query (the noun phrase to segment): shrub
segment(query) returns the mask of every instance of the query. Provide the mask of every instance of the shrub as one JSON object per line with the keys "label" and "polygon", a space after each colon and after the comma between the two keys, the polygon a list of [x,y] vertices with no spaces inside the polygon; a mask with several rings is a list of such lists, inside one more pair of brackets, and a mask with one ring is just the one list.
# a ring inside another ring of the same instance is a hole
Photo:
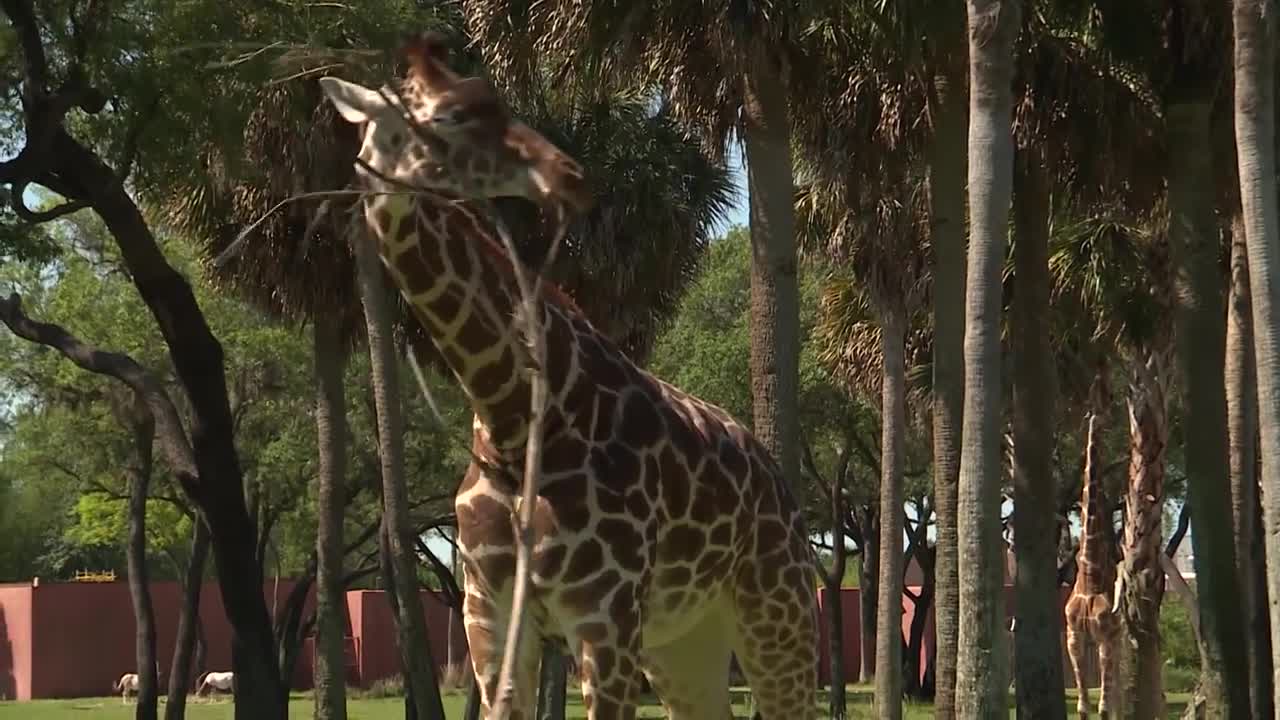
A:
{"label": "shrub", "polygon": [[375,681],[363,695],[368,698],[379,698],[404,697],[404,688],[403,679],[399,674]]}

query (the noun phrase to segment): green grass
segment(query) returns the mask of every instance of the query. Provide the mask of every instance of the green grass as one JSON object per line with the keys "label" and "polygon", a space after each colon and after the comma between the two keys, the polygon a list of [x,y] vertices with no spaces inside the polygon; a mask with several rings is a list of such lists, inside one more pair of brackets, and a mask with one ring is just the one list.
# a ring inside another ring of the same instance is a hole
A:
{"label": "green grass", "polygon": [[[46,700],[21,703],[0,701],[0,720],[132,720],[134,706],[121,704],[119,697],[63,700]],[[404,717],[402,697],[372,698],[358,697],[358,691],[354,691],[348,703],[348,717],[352,720],[400,720]],[[224,697],[216,700],[189,701],[186,717],[192,720],[233,720],[232,702]],[[871,708],[872,688],[865,686],[849,686],[849,718],[874,718]],[[313,704],[308,693],[294,693],[290,700],[290,720],[304,720],[312,716]],[[465,695],[451,692],[444,697],[446,714],[450,718],[462,718]],[[933,717],[932,707],[926,704],[906,703],[904,717],[910,720],[922,720]],[[575,719],[586,718],[580,697],[572,688],[568,698],[567,717]],[[1180,717],[1187,695],[1168,693],[1168,718]],[[640,708],[639,718],[664,718],[661,708],[654,703]],[[734,706],[735,716],[742,718],[747,716],[747,707]],[[1068,714],[1073,712],[1075,700],[1073,694],[1068,694]],[[1097,700],[1096,691],[1092,699]]]}

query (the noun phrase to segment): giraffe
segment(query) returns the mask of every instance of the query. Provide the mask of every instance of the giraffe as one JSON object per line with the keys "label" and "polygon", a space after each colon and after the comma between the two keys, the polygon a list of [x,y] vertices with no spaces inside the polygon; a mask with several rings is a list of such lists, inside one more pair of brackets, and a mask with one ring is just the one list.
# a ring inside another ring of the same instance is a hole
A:
{"label": "giraffe", "polygon": [[[541,478],[533,515],[534,545],[528,626],[532,631],[521,645],[512,718],[533,716],[541,637],[563,638],[578,658],[584,702],[591,720],[634,718],[642,677],[647,677],[672,719],[729,717],[729,659],[737,654],[763,720],[807,720],[815,715],[817,648],[816,577],[805,523],[778,465],[751,432],[720,408],[683,392],[636,366],[555,286],[547,282],[538,301],[548,352],[544,369],[549,387]],[[448,73],[440,44],[428,38],[408,46],[409,72],[389,106],[380,93],[336,78],[321,79],[325,93],[348,121],[365,125],[356,174],[368,188],[364,212],[383,263],[472,403],[475,462],[469,466],[454,500],[465,573],[464,622],[486,715],[491,716],[511,603],[515,561],[514,515],[529,420],[528,348],[511,320],[519,299],[512,262],[493,239],[493,227],[463,204],[431,192],[412,195],[394,192],[405,186],[457,192],[465,197],[519,195],[546,205],[582,209],[590,203],[581,168],[547,141],[508,117],[490,89]]]}
{"label": "giraffe", "polygon": [[1101,683],[1098,713],[1106,718],[1112,709],[1111,692],[1117,669],[1120,617],[1116,611],[1117,571],[1113,556],[1113,530],[1110,510],[1103,490],[1098,446],[1095,431],[1096,414],[1090,413],[1088,420],[1085,467],[1082,486],[1081,515],[1082,533],[1077,555],[1077,575],[1065,607],[1067,645],[1078,691],[1077,711],[1081,718],[1088,718],[1090,704],[1087,681],[1084,673],[1087,641],[1091,640],[1097,645],[1101,672]]}

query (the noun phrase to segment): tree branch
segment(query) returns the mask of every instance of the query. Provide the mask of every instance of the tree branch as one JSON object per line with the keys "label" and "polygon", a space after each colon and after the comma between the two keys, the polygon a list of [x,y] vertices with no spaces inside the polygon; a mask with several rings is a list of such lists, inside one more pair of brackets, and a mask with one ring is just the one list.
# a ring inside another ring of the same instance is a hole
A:
{"label": "tree branch", "polygon": [[18,179],[13,182],[12,188],[8,192],[9,204],[19,218],[27,223],[38,224],[48,222],[79,211],[88,207],[88,203],[80,200],[70,200],[43,211],[34,211],[27,207],[23,198],[26,189],[31,185],[31,181],[24,179]]}
{"label": "tree branch", "polygon": [[115,378],[134,391],[155,416],[157,433],[169,464],[187,493],[194,496],[198,489],[198,476],[193,453],[180,417],[170,397],[155,377],[127,355],[102,350],[84,343],[58,325],[34,321],[23,313],[19,296],[15,292],[6,300],[0,301],[0,320],[16,335],[32,342],[53,348],[86,371]]}

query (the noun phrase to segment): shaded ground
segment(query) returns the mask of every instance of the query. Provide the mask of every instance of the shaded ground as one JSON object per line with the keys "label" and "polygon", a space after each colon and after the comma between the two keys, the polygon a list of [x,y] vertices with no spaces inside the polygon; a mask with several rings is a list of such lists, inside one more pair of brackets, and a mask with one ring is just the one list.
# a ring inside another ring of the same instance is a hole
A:
{"label": "shaded ground", "polygon": [[[118,696],[110,698],[84,698],[69,700],[51,700],[20,703],[0,701],[0,720],[132,720],[134,709],[132,705],[122,705]],[[402,698],[352,698],[348,705],[348,720],[400,720],[405,716]],[[191,720],[233,720],[233,709],[229,699],[188,701],[187,717]],[[875,718],[871,707],[872,691],[867,686],[851,686],[849,693],[850,718]],[[309,694],[294,693],[290,705],[290,720],[306,720],[312,717],[313,704]],[[450,693],[445,698],[446,713],[450,719],[462,717],[465,696]],[[930,705],[909,703],[906,707],[905,717],[911,720],[923,720],[934,716]],[[1185,695],[1169,694],[1167,718],[1179,718],[1187,699]],[[585,713],[576,691],[570,690],[567,716],[572,719],[584,719]],[[637,716],[642,718],[664,718],[661,708],[654,704],[643,707]],[[734,707],[736,718],[747,718],[747,706],[739,704]],[[1068,710],[1073,713],[1075,698],[1070,695]]]}

